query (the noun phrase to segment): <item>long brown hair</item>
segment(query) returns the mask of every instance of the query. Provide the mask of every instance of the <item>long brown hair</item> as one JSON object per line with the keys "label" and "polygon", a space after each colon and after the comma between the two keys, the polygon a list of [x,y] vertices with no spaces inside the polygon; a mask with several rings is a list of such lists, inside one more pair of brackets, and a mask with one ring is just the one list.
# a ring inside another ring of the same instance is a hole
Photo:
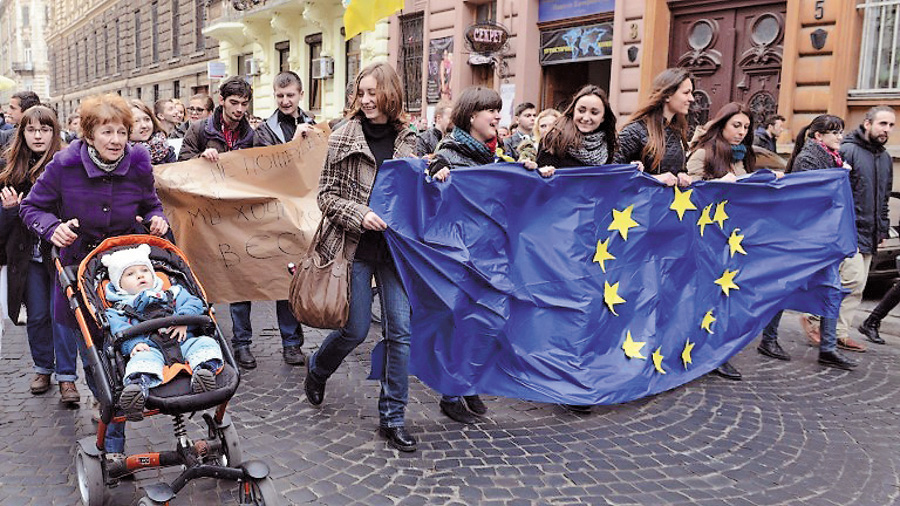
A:
{"label": "long brown hair", "polygon": [[[151,136],[159,132],[166,133],[155,114],[151,110],[144,102],[138,99],[133,99],[129,101],[129,105],[133,108],[137,109],[149,116],[153,125]],[[134,125],[132,125],[131,133],[135,131]]]}
{"label": "long brown hair", "polygon": [[823,114],[814,118],[810,124],[802,128],[796,137],[795,146],[786,168],[786,173],[792,172],[793,167],[795,160],[804,147],[807,140],[815,138],[815,133],[819,133],[824,134],[831,131],[840,131],[844,129],[844,123],[843,119],[837,116],[828,114]]}
{"label": "long brown hair", "polygon": [[604,107],[604,114],[602,122],[598,130],[602,130],[605,134],[607,146],[608,160],[612,159],[617,145],[616,116],[611,108],[605,91],[600,87],[593,85],[586,85],[573,97],[560,118],[556,120],[544,137],[541,142],[544,148],[550,153],[558,157],[565,156],[569,147],[580,148],[583,142],[584,136],[578,129],[574,121],[574,115],[576,104],[583,97],[593,95],[600,98]]}
{"label": "long brown hair", "polygon": [[398,132],[409,124],[409,120],[404,108],[404,98],[402,85],[396,70],[386,62],[375,62],[362,69],[357,76],[353,88],[353,99],[346,114],[347,118],[364,116],[361,110],[362,105],[359,94],[359,87],[362,79],[369,76],[373,76],[377,82],[376,100],[377,106],[388,118],[388,123],[392,124]]}
{"label": "long brown hair", "polygon": [[747,134],[741,142],[745,147],[746,151],[743,163],[745,170],[749,173],[755,171],[755,154],[753,150],[753,138],[754,124],[753,115],[749,108],[744,104],[736,102],[731,102],[722,107],[715,116],[706,126],[707,130],[691,144],[690,150],[695,152],[699,148],[705,149],[705,158],[703,165],[706,178],[716,179],[724,176],[731,171],[732,157],[732,150],[731,145],[723,136],[724,128],[733,117],[739,114],[743,114],[747,116],[750,122]]}
{"label": "long brown hair", "polygon": [[[0,173],[0,186],[7,186],[18,187],[26,182],[32,184],[36,181],[52,158],[61,148],[62,142],[60,132],[61,128],[53,110],[41,105],[29,108],[23,115],[9,149],[6,154],[7,165]],[[25,131],[31,122],[36,122],[43,126],[50,126],[53,130],[47,149],[34,165],[31,164],[34,153],[28,146],[25,137]]]}
{"label": "long brown hair", "polygon": [[[643,121],[648,131],[648,142],[642,152],[642,158],[652,160],[649,168],[653,173],[658,171],[665,153],[666,138],[664,129],[666,125],[664,114],[664,109],[667,99],[674,95],[684,81],[689,79],[693,84],[693,78],[688,70],[683,68],[669,68],[655,77],[652,84],[651,93],[646,104],[635,112],[630,118],[628,123]],[[686,116],[677,113],[672,119],[670,125],[681,138],[683,147],[688,144],[688,124]]]}

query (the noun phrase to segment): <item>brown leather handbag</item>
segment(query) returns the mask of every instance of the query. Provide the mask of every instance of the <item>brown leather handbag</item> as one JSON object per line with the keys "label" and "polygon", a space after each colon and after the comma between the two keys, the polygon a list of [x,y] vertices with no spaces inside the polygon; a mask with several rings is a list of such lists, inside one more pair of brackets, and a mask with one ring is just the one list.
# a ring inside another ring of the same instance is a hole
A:
{"label": "brown leather handbag", "polygon": [[341,328],[346,325],[349,315],[349,299],[351,259],[355,251],[356,243],[348,242],[346,231],[342,235],[342,246],[335,258],[324,264],[315,249],[321,238],[326,218],[323,217],[305,255],[301,257],[293,276],[290,286],[289,298],[293,314],[300,323],[316,328],[331,329]]}

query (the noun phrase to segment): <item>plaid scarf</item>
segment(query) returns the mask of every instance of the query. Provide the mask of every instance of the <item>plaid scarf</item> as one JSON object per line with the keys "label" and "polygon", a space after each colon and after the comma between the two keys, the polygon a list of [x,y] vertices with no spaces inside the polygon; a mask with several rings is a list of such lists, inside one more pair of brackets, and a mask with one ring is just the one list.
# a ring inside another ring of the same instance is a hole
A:
{"label": "plaid scarf", "polygon": [[467,132],[460,128],[454,128],[451,135],[454,140],[471,152],[472,158],[484,164],[494,163],[494,155],[491,149],[484,143],[477,140]]}

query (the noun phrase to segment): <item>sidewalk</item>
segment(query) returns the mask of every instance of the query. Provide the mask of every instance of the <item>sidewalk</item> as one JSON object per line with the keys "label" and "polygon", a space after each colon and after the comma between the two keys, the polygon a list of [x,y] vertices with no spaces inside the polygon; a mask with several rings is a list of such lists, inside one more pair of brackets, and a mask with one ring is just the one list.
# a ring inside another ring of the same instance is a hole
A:
{"label": "sidewalk", "polygon": [[[883,324],[887,346],[869,345],[869,353],[852,355],[862,366],[850,373],[817,366],[817,351],[806,345],[795,314],[785,315],[780,340],[794,361],[782,362],[761,357],[752,344],[731,362],[745,374],[741,383],[708,375],[676,390],[624,405],[601,407],[589,416],[574,415],[557,406],[491,397],[485,399],[490,411],[484,423],[466,428],[444,417],[438,410],[438,395],[413,378],[407,424],[419,441],[419,451],[408,455],[393,450],[377,434],[377,382],[366,381],[370,351],[381,328],[373,326],[370,337],[329,380],[324,404],[318,410],[305,401],[302,386],[306,368],[287,366],[282,362],[272,303],[254,305],[254,350],[260,367],[246,373],[229,408],[239,432],[245,457],[266,460],[287,504],[368,505],[580,504],[815,505],[888,505],[900,500],[900,320],[892,315]],[[0,459],[6,466],[0,477],[0,505],[79,505],[73,458],[75,440],[93,433],[86,388],[81,380],[82,409],[68,410],[59,403],[57,390],[35,397],[27,391],[31,368],[23,327],[6,326],[0,359]],[[236,504],[236,484],[198,479],[182,491],[172,505]],[[173,449],[170,419],[154,417],[128,427],[128,449]],[[160,472],[146,471],[110,492],[108,504],[133,505],[141,496],[140,487],[160,480]],[[322,342],[324,331],[307,330],[307,354]],[[224,334],[231,337],[227,308],[218,309]],[[200,435],[200,425],[190,421],[190,436]],[[171,480],[177,470],[169,470],[162,477]]]}

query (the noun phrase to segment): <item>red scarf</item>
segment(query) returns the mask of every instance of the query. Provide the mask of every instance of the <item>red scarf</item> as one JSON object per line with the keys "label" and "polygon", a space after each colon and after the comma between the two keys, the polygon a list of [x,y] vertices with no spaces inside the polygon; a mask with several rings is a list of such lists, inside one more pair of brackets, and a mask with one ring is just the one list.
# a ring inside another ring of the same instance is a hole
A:
{"label": "red scarf", "polygon": [[837,150],[832,149],[820,141],[816,140],[816,143],[821,147],[831,156],[837,167],[843,167],[844,162],[841,156]]}

